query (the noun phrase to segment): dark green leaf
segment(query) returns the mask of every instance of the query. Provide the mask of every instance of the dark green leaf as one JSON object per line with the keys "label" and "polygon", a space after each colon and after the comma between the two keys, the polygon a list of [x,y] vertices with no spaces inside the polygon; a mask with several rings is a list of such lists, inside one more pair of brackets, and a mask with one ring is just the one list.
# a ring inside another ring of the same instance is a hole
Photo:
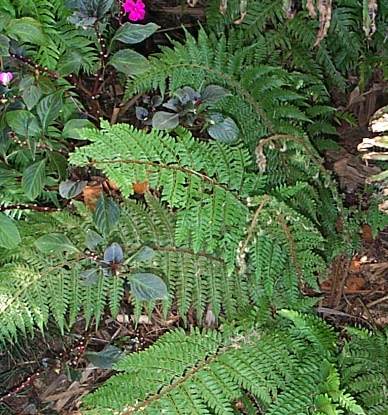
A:
{"label": "dark green leaf", "polygon": [[62,198],[70,199],[79,195],[87,184],[87,181],[75,181],[67,180],[65,181],[60,183],[59,188],[59,192]]}
{"label": "dark green leaf", "polygon": [[179,89],[174,92],[174,96],[179,99],[180,103],[184,106],[186,105],[190,102],[194,102],[200,99],[200,95],[197,91],[192,88],[188,86]]}
{"label": "dark green leaf", "polygon": [[103,238],[96,232],[90,229],[88,229],[86,233],[85,244],[89,250],[94,251],[97,246],[103,241]]}
{"label": "dark green leaf", "polygon": [[167,299],[168,296],[167,287],[163,280],[159,277],[153,274],[149,273],[136,273],[132,275],[130,281],[132,293],[139,300],[144,301],[148,301],[162,299]]}
{"label": "dark green leaf", "polygon": [[152,127],[158,129],[172,129],[178,126],[179,124],[179,115],[180,114],[163,111],[159,111],[154,114],[154,115],[152,119]]}
{"label": "dark green leaf", "polygon": [[122,72],[129,76],[134,75],[138,75],[142,73],[147,69],[148,63],[147,59],[142,55],[132,50],[128,49],[124,49],[116,52],[111,58],[109,62],[114,67],[120,72]]}
{"label": "dark green leaf", "polygon": [[133,261],[143,262],[141,261],[148,261],[152,259],[155,255],[155,251],[151,248],[147,246],[143,246],[135,255],[134,254]]}
{"label": "dark green leaf", "polygon": [[9,39],[5,35],[1,34],[0,35],[0,56],[9,56]]}
{"label": "dark green leaf", "polygon": [[94,268],[90,269],[88,269],[81,272],[80,271],[80,276],[82,280],[83,283],[88,286],[92,286],[97,284],[98,280],[98,270]]}
{"label": "dark green leaf", "polygon": [[16,247],[21,241],[20,235],[14,221],[6,216],[5,214],[0,212],[0,246],[8,249],[12,249]]}
{"label": "dark green leaf", "polygon": [[229,117],[225,117],[221,114],[216,113],[210,116],[210,120],[212,124],[207,130],[210,136],[214,139],[223,143],[229,144],[233,142],[238,138],[239,130],[235,122]]}
{"label": "dark green leaf", "polygon": [[9,21],[6,31],[9,36],[15,36],[21,40],[21,41],[39,45],[44,45],[47,40],[45,35],[42,29],[41,23],[31,17],[23,17],[19,19],[13,19]]}
{"label": "dark green leaf", "polygon": [[29,166],[23,173],[22,182],[22,186],[26,194],[29,199],[33,200],[40,195],[44,187],[46,178],[45,171],[45,159],[37,162]]}
{"label": "dark green leaf", "polygon": [[48,155],[50,162],[50,168],[58,173],[59,179],[64,180],[66,177],[67,163],[67,159],[61,154],[58,152],[53,152],[55,151],[48,153]]}
{"label": "dark green leaf", "polygon": [[94,221],[97,228],[104,236],[107,236],[115,226],[119,218],[120,212],[119,206],[111,199],[105,197],[102,192],[97,202],[96,209],[94,215]]}
{"label": "dark green leaf", "polygon": [[202,101],[205,102],[210,103],[214,103],[218,101],[226,96],[231,95],[229,91],[228,91],[224,88],[218,85],[208,85],[204,90],[201,95]]}
{"label": "dark green leaf", "polygon": [[37,136],[41,131],[38,121],[34,115],[28,111],[24,110],[18,110],[14,111],[6,112],[6,120],[10,128],[18,135],[24,137],[33,136]]}
{"label": "dark green leaf", "polygon": [[122,263],[124,256],[123,251],[121,247],[118,243],[114,242],[104,250],[104,261],[111,263],[119,264]]}
{"label": "dark green leaf", "polygon": [[90,121],[86,119],[73,119],[68,121],[65,125],[62,134],[63,138],[82,139],[81,135],[80,134],[82,128],[95,128],[94,124]]}
{"label": "dark green leaf", "polygon": [[85,355],[89,362],[93,364],[95,367],[103,369],[111,369],[114,363],[116,363],[121,356],[123,352],[118,348],[112,345],[107,345],[102,351],[98,352],[86,352]]}
{"label": "dark green leaf", "polygon": [[35,245],[41,252],[46,253],[50,253],[54,252],[58,253],[67,252],[79,252],[78,248],[72,244],[72,243],[66,235],[58,233],[47,234],[42,236],[35,241]]}
{"label": "dark green leaf", "polygon": [[35,85],[32,85],[27,88],[23,90],[22,96],[28,110],[31,110],[38,102],[41,97],[42,93],[40,87],[39,87]]}
{"label": "dark green leaf", "polygon": [[37,113],[41,121],[42,127],[45,131],[47,128],[58,116],[62,107],[62,96],[57,93],[53,94],[47,96],[40,101],[37,107]]}
{"label": "dark green leaf", "polygon": [[159,27],[159,26],[154,23],[149,23],[144,25],[127,22],[118,29],[114,35],[113,40],[117,40],[127,44],[135,44],[141,42],[153,34]]}

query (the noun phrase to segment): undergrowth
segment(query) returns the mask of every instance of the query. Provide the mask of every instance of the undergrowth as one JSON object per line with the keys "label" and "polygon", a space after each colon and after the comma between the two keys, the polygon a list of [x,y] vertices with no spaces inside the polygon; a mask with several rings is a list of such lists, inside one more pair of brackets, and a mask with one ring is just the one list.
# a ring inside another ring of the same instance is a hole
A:
{"label": "undergrowth", "polygon": [[[291,18],[286,16],[283,1],[254,1],[243,11],[244,2],[230,1],[223,15],[218,12],[219,0],[209,2],[208,24],[195,35],[185,32],[185,42],[174,42],[147,58],[122,45],[139,43],[156,31],[157,25],[122,25],[119,2],[6,1],[0,6],[4,61],[12,67],[25,64],[38,72],[26,81],[20,69],[20,92],[24,82],[31,94],[20,99],[3,83],[0,191],[4,198],[0,206],[0,340],[3,347],[37,331],[46,332],[50,321],[55,320],[61,332],[70,331],[81,314],[87,327],[98,327],[106,312],[116,318],[125,294],[135,320],[157,308],[165,319],[173,309],[180,316],[181,328],[166,334],[145,351],[125,356],[115,365],[116,375],[84,399],[83,409],[86,414],[264,414],[384,414],[388,412],[386,390],[388,379],[385,332],[374,334],[350,328],[341,335],[312,312],[320,298],[319,283],[326,278],[328,263],[339,254],[351,254],[358,245],[357,223],[370,215],[376,233],[385,223],[374,209],[356,218],[344,207],[334,179],[324,166],[316,143],[336,136],[335,123],[350,117],[331,106],[330,90],[349,90],[348,75],[358,75],[361,89],[365,88],[372,70],[386,70],[386,53],[383,49],[386,2],[380,2],[376,33],[361,34],[363,12],[358,1],[339,1],[333,9],[329,32],[318,39],[319,22],[309,17],[305,5]],[[177,114],[165,111],[158,128],[124,123],[126,105],[136,95],[160,101],[157,105],[172,111],[171,100],[179,96],[181,114],[190,115],[191,124],[168,128],[171,116],[177,124]],[[109,185],[92,204],[80,200],[90,178],[96,176]],[[227,136],[233,128],[232,143],[207,133],[213,124]],[[213,94],[205,104],[194,93],[208,88]],[[123,98],[117,101],[116,80],[126,86]],[[28,39],[23,24],[34,35]]]}

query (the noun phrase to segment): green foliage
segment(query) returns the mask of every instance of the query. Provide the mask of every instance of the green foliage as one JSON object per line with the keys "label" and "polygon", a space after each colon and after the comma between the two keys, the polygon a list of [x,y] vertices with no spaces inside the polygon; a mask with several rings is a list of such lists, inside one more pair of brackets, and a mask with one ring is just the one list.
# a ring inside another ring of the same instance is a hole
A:
{"label": "green foliage", "polygon": [[261,327],[251,323],[242,331],[235,327],[225,327],[224,332],[191,330],[188,334],[180,329],[166,334],[147,350],[121,358],[114,366],[119,373],[113,377],[101,388],[84,399],[84,414],[154,414],[158,413],[179,414],[183,413],[198,414],[222,414],[245,413],[239,405],[240,398],[245,395],[250,401],[255,413],[278,414],[339,414],[343,413],[366,414],[341,384],[338,369],[333,361],[336,337],[328,326],[315,317],[300,315],[284,310],[284,315],[295,321],[295,326],[283,326],[277,322],[277,328]]}
{"label": "green foliage", "polygon": [[320,41],[319,45],[315,45],[319,28],[319,13],[313,18],[308,14],[305,1],[298,5],[295,13],[292,17],[288,17],[285,8],[286,3],[282,0],[250,1],[246,9],[246,15],[242,20],[241,25],[233,24],[240,16],[240,0],[231,0],[227,2],[228,7],[224,15],[219,11],[220,0],[212,0],[209,4],[207,16],[209,30],[219,33],[224,31],[225,27],[237,30],[242,45],[248,45],[253,41],[258,43],[260,57],[264,57],[271,65],[279,65],[313,75],[325,80],[330,87],[334,87],[344,90],[348,87],[347,82],[348,75],[358,74],[360,90],[365,90],[374,69],[383,70],[386,77],[388,68],[388,58],[386,44],[386,34],[388,2],[384,0],[379,2],[375,22],[377,30],[369,39],[365,32],[365,11],[363,6],[369,2],[342,0],[336,2],[331,6],[326,2],[325,7],[332,7],[331,19],[327,36]]}
{"label": "green foliage", "polygon": [[374,334],[365,330],[358,330],[350,328],[348,330],[350,338],[345,344],[340,357],[340,371],[341,375],[348,386],[349,391],[362,405],[368,414],[373,415],[385,415],[388,411],[387,389],[388,385],[388,331],[386,330]]}
{"label": "green foliage", "polygon": [[[280,67],[268,65],[265,57],[257,57],[256,44],[248,46],[242,45],[239,38],[233,35],[219,37],[207,36],[202,29],[196,41],[189,33],[184,44],[173,42],[173,48],[163,48],[162,52],[150,58],[148,67],[144,72],[128,82],[126,93],[128,97],[139,92],[145,92],[158,89],[163,93],[168,89],[172,93],[185,86],[189,86],[197,90],[210,84],[222,86],[231,92],[211,107],[235,120],[240,130],[240,137],[251,149],[256,144],[257,140],[269,134],[280,133],[302,136],[312,121],[321,120],[320,111],[313,111],[311,105],[319,103],[327,104],[328,94],[323,84],[318,78],[295,72],[288,72]],[[311,112],[308,116],[306,108]]]}

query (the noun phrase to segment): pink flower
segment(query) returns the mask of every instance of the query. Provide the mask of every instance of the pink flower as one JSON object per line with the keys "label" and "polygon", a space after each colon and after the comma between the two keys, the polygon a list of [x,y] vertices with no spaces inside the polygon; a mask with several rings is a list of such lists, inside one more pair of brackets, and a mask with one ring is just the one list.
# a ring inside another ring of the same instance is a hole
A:
{"label": "pink flower", "polygon": [[136,21],[143,20],[145,16],[145,5],[142,0],[126,0],[123,6],[125,13],[128,13],[128,19],[132,21]]}
{"label": "pink flower", "polygon": [[0,83],[5,86],[6,86],[10,83],[13,78],[13,74],[10,72],[0,72]]}

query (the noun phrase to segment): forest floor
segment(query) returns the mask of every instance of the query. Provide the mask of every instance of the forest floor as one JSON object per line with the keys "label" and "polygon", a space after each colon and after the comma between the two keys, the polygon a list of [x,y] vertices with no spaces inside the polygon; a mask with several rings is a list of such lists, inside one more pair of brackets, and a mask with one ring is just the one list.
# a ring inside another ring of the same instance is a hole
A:
{"label": "forest floor", "polygon": [[[0,356],[0,399],[9,409],[9,414],[76,414],[81,398],[108,378],[112,372],[110,368],[120,350],[137,351],[151,344],[167,330],[180,324],[179,316],[173,313],[165,320],[156,310],[151,317],[142,316],[137,327],[132,320],[130,305],[124,300],[119,314],[115,320],[107,315],[97,331],[93,327],[86,332],[81,318],[72,333],[63,337],[53,328],[44,339],[38,332],[33,342],[16,344],[10,351]],[[321,299],[317,308],[318,313],[338,328],[351,324],[372,328],[386,326],[388,321],[388,230],[383,231],[374,238],[369,224],[365,223],[359,230],[362,236],[363,248],[351,258],[339,257],[330,266],[329,278],[321,283]],[[348,109],[357,116],[359,127],[342,126],[338,129],[340,150],[328,151],[325,156],[326,166],[336,174],[346,205],[364,209],[369,202],[364,192],[364,184],[370,168],[363,163],[357,151],[357,146],[367,134],[367,125],[370,117],[378,107],[381,93],[380,82],[378,78],[369,91],[361,96],[350,96]],[[160,45],[167,44],[165,34],[183,40],[182,25],[191,30],[199,26],[204,13],[200,1],[194,8],[182,7],[179,1],[160,0],[151,2],[148,18],[161,26],[155,41]]]}

